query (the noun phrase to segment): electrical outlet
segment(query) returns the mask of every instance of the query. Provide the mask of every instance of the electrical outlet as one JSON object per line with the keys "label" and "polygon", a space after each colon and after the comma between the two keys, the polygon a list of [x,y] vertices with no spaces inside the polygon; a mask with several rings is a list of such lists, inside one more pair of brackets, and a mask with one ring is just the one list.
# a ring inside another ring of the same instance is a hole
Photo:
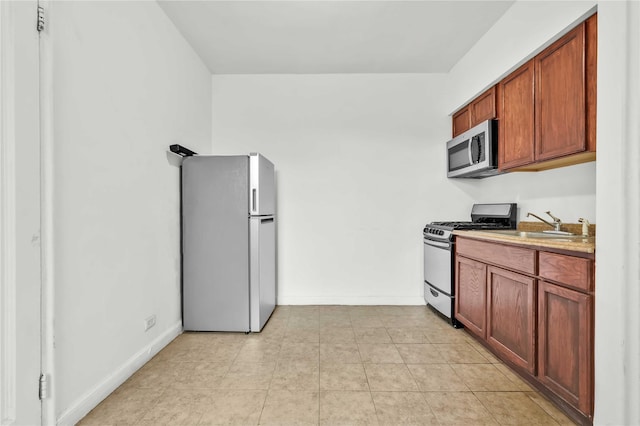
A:
{"label": "electrical outlet", "polygon": [[146,331],[155,326],[156,322],[156,316],[155,314],[145,319],[144,324],[144,330]]}

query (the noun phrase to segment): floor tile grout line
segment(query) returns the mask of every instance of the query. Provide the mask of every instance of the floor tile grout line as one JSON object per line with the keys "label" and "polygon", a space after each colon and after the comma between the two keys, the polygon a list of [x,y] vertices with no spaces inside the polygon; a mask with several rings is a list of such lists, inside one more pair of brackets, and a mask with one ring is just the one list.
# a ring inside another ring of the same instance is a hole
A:
{"label": "floor tile grout line", "polygon": [[169,387],[165,387],[161,394],[160,394],[155,402],[152,407],[145,411],[143,415],[134,422],[134,424],[140,423],[149,412],[159,404],[161,399],[163,395],[169,391]]}
{"label": "floor tile grout line", "polygon": [[[438,364],[448,365],[451,369],[458,364],[469,365],[492,365],[496,371],[506,378],[507,382],[511,384],[517,384],[514,380],[502,371],[497,368],[499,363],[495,363],[487,357],[469,341],[450,341],[452,342],[443,341],[438,344],[427,341],[426,344],[433,345],[436,349],[439,347],[444,348],[444,345],[457,345],[462,344],[467,347],[471,347],[473,351],[479,353],[480,357],[486,361],[482,362],[465,362],[467,360],[459,359],[454,363],[450,362],[450,358],[446,361]],[[560,416],[555,416],[550,412],[544,409],[545,408],[529,395],[537,394],[534,389],[528,390],[512,389],[514,390],[500,391],[502,393],[519,393],[529,396],[528,400],[531,400],[541,411],[545,413],[546,418],[552,418],[554,423],[562,421]],[[364,367],[367,365],[363,360],[359,342],[353,342],[358,352],[359,363],[362,367],[364,371],[369,395],[376,411],[376,419],[378,415],[378,408],[375,403],[373,396],[377,391],[371,390],[369,375]],[[136,422],[141,423],[147,414],[160,404],[162,397],[173,388],[169,385],[164,385],[161,393],[157,396],[157,400],[152,403]],[[417,392],[421,393],[424,400],[426,401],[426,395],[430,392],[422,390],[417,384],[416,376],[409,368],[405,359],[401,354],[402,363],[409,372],[410,376],[417,386],[418,391],[404,391],[400,390],[394,391],[380,391],[385,392],[399,393],[402,392]],[[275,366],[271,373],[269,380],[268,388],[265,393],[265,397],[263,401],[258,422],[260,422],[265,411],[266,404],[266,400],[272,390],[273,380],[274,382],[276,369]],[[322,392],[320,388],[320,342],[318,341],[317,351],[318,377],[318,423],[320,420],[320,414],[321,402],[320,395]],[[231,359],[231,363],[227,366],[225,376],[230,371],[230,366],[238,362],[242,348],[247,343],[247,339],[243,339],[241,344]],[[273,339],[279,343],[279,349],[278,356],[282,350],[282,345],[286,337],[286,324],[285,327],[281,332],[275,333]],[[391,343],[397,352],[399,352],[398,345],[404,345],[421,344],[421,342],[413,342],[403,343],[394,341],[391,337]],[[478,396],[484,393],[497,392],[497,391],[470,391],[478,401]],[[497,422],[497,418],[489,409],[489,407],[480,401],[482,406],[487,410],[493,419]],[[389,329],[392,328],[385,325],[384,328],[386,333],[390,336]],[[290,317],[283,317],[283,323],[288,324]],[[395,315],[394,324],[398,321],[400,315]],[[276,368],[280,360],[280,356],[275,362]],[[353,324],[349,327],[344,328],[349,329],[353,332]],[[396,328],[415,328],[414,326],[408,327],[402,327],[396,326]],[[203,414],[199,414],[200,418],[198,422],[202,421]],[[205,363],[205,361],[198,361],[199,364]],[[427,406],[433,411],[427,401]],[[454,368],[453,372],[457,375]],[[299,311],[303,314],[305,311]],[[386,314],[391,315],[387,311]],[[429,362],[424,365],[429,365]]]}

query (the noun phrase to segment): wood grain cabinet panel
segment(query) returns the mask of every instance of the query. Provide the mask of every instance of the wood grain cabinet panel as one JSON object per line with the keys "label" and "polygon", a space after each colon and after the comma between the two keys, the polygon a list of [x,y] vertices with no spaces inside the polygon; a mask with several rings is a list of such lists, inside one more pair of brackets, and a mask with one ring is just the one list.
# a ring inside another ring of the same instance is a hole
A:
{"label": "wood grain cabinet panel", "polygon": [[452,118],[452,122],[453,128],[452,130],[453,138],[482,122],[487,120],[496,118],[496,88],[493,86],[473,100],[463,108],[455,113]]}
{"label": "wood grain cabinet panel", "polygon": [[499,116],[498,167],[502,170],[530,164],[535,161],[534,138],[534,60],[526,63],[499,83],[500,104]]}
{"label": "wood grain cabinet panel", "polygon": [[471,115],[468,107],[466,107],[454,114],[452,118],[453,128],[453,137],[457,136],[461,134],[467,130],[471,128]]}
{"label": "wood grain cabinet panel", "polygon": [[510,361],[535,375],[535,348],[536,280],[530,277],[493,267],[488,267],[487,335],[487,340],[490,345]]}
{"label": "wood grain cabinet panel", "polygon": [[535,58],[536,78],[536,89],[535,106],[536,128],[535,136],[536,156],[537,161],[550,159],[586,150],[586,101],[585,48],[585,25],[581,24]]}
{"label": "wood grain cabinet panel", "polygon": [[455,264],[455,289],[456,293],[455,304],[455,317],[470,331],[485,339],[486,321],[486,292],[487,266],[482,263],[462,257],[457,257]]}
{"label": "wood grain cabinet panel", "polygon": [[585,38],[586,46],[586,98],[587,114],[586,118],[587,138],[587,150],[595,153],[596,149],[597,92],[597,13],[585,21],[585,28],[586,34]]}
{"label": "wood grain cabinet panel", "polygon": [[499,154],[498,165],[501,170],[536,171],[571,165],[595,160],[596,150],[597,22],[597,15],[593,15],[501,81],[498,85]]}
{"label": "wood grain cabinet panel", "polygon": [[485,342],[501,359],[518,368],[520,373],[538,382],[546,395],[555,401],[569,415],[579,423],[590,423],[593,417],[593,352],[593,320],[594,261],[588,258],[535,250],[509,244],[503,244],[456,236],[455,283],[456,287],[455,316],[467,329]]}
{"label": "wood grain cabinet panel", "polygon": [[456,252],[462,255],[502,267],[531,274],[535,274],[536,264],[536,252],[535,250],[476,240],[463,238],[456,239]]}
{"label": "wood grain cabinet panel", "polygon": [[593,262],[588,259],[545,252],[539,252],[539,276],[545,279],[570,286],[582,291],[589,292],[593,291],[594,284],[593,281]]}
{"label": "wood grain cabinet panel", "polygon": [[494,86],[479,96],[471,102],[469,106],[471,121],[471,127],[481,123],[482,122],[496,117],[496,90]]}
{"label": "wood grain cabinet panel", "polygon": [[593,296],[581,293],[540,280],[538,294],[538,380],[566,401],[589,416],[593,411]]}

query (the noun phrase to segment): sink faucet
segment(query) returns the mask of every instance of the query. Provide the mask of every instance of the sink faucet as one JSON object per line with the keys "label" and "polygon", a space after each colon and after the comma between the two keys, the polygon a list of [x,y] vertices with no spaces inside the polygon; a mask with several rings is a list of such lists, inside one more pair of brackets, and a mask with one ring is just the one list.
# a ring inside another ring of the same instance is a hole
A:
{"label": "sink faucet", "polygon": [[532,216],[536,218],[550,226],[554,228],[555,231],[560,231],[560,227],[562,223],[562,222],[559,218],[555,216],[549,211],[545,212],[553,219],[553,223],[550,222],[530,212],[527,213],[527,217]]}
{"label": "sink faucet", "polygon": [[589,228],[590,224],[588,220],[583,218],[579,218],[578,222],[582,224],[582,236],[588,237],[589,235]]}

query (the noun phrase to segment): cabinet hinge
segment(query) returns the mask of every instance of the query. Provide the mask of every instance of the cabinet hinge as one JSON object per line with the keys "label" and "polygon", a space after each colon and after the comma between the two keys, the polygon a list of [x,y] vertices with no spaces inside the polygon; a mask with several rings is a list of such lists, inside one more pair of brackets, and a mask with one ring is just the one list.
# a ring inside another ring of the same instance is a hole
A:
{"label": "cabinet hinge", "polygon": [[39,399],[42,400],[48,398],[48,380],[47,375],[43,374],[42,373],[39,379]]}
{"label": "cabinet hinge", "polygon": [[45,12],[43,7],[39,6],[38,5],[37,12],[37,31],[40,32],[44,30],[45,26]]}

